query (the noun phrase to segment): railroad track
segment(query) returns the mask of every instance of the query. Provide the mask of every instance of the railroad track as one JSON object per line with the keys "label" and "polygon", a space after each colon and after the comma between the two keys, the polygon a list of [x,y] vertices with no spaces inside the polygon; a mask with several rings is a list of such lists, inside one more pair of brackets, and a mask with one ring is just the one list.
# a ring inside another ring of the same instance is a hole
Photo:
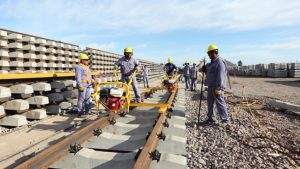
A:
{"label": "railroad track", "polygon": [[156,91],[151,97],[146,99],[145,102],[152,103],[168,103],[169,109],[167,113],[159,114],[159,108],[139,107],[132,109],[130,113],[124,117],[119,117],[115,116],[116,122],[113,124],[108,121],[109,116],[100,117],[89,125],[75,132],[56,144],[39,153],[35,156],[17,166],[16,168],[109,168],[133,168],[138,169],[143,168],[186,168],[186,149],[185,126],[185,95],[183,89],[177,89],[175,93],[169,94],[165,91]]}

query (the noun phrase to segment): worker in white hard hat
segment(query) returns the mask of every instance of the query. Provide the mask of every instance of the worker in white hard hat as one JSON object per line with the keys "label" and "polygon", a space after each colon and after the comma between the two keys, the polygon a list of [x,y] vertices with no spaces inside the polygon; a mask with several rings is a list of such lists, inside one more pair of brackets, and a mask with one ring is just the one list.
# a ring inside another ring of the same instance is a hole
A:
{"label": "worker in white hard hat", "polygon": [[224,91],[226,87],[227,81],[227,70],[225,61],[220,57],[219,56],[219,50],[217,46],[213,44],[208,47],[207,52],[208,55],[211,60],[211,62],[206,65],[203,66],[202,70],[206,72],[207,76],[206,75],[205,83],[208,87],[207,103],[208,105],[208,119],[205,123],[213,123],[215,122],[214,115],[214,103],[216,103],[216,106],[221,118],[223,123],[225,123],[229,122],[229,117],[227,111],[227,107],[226,103],[224,99]]}
{"label": "worker in white hard hat", "polygon": [[89,68],[89,58],[86,54],[82,53],[80,55],[80,64],[76,66],[75,71],[75,77],[76,83],[78,90],[79,94],[78,95],[78,101],[77,105],[78,109],[78,116],[85,115],[89,113],[91,113],[92,104],[91,101],[91,94],[90,90],[92,87],[92,86],[96,84],[96,81],[92,79],[91,72]]}
{"label": "worker in white hard hat", "polygon": [[189,62],[187,61],[185,61],[185,65],[183,69],[183,75],[185,80],[186,88],[187,89],[189,89],[190,83],[190,69]]}

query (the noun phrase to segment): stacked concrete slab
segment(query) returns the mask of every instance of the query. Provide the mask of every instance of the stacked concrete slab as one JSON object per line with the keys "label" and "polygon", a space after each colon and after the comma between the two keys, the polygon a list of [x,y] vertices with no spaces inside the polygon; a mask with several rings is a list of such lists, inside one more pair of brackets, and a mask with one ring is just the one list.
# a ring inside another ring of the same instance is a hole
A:
{"label": "stacked concrete slab", "polygon": [[260,64],[244,66],[231,67],[229,70],[230,75],[244,76],[263,77],[285,78],[288,77],[300,77],[300,63],[280,63],[278,64],[272,63],[268,64]]}
{"label": "stacked concrete slab", "polygon": [[300,63],[291,63],[289,64],[288,65],[288,77],[297,78],[299,78],[300,76]]}
{"label": "stacked concrete slab", "polygon": [[68,72],[74,70],[74,66],[79,62],[78,58],[80,50],[79,46],[49,39],[26,34],[16,32],[7,30],[0,30],[0,65],[2,73],[25,73],[48,72]]}

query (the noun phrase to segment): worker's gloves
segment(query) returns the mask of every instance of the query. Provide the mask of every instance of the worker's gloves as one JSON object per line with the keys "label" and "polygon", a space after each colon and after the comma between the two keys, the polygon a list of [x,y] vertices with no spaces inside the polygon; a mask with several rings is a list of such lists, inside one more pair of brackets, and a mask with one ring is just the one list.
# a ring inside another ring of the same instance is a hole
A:
{"label": "worker's gloves", "polygon": [[207,69],[206,65],[203,65],[201,69],[199,70],[202,72],[207,73]]}
{"label": "worker's gloves", "polygon": [[98,84],[96,80],[95,79],[92,83],[93,86],[96,86]]}
{"label": "worker's gloves", "polygon": [[216,97],[220,97],[222,94],[222,90],[220,89],[215,89],[215,95]]}
{"label": "worker's gloves", "polygon": [[85,87],[81,86],[79,87],[79,91],[84,91]]}

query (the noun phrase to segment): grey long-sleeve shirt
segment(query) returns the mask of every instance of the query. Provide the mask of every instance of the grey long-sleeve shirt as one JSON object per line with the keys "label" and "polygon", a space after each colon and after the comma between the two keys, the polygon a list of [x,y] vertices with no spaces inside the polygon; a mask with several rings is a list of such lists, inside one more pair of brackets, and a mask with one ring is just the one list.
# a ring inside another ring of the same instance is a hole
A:
{"label": "grey long-sleeve shirt", "polygon": [[207,75],[205,81],[205,85],[207,85],[209,87],[214,87],[219,88],[224,90],[226,87],[227,81],[226,76],[227,78],[227,72],[225,62],[222,58],[219,57],[213,60],[208,64],[207,65]]}
{"label": "grey long-sleeve shirt", "polygon": [[135,68],[140,66],[140,64],[138,60],[134,58],[131,58],[128,60],[124,57],[120,58],[115,64],[115,66],[121,67],[120,68],[121,72],[123,76],[131,76],[135,70]]}

